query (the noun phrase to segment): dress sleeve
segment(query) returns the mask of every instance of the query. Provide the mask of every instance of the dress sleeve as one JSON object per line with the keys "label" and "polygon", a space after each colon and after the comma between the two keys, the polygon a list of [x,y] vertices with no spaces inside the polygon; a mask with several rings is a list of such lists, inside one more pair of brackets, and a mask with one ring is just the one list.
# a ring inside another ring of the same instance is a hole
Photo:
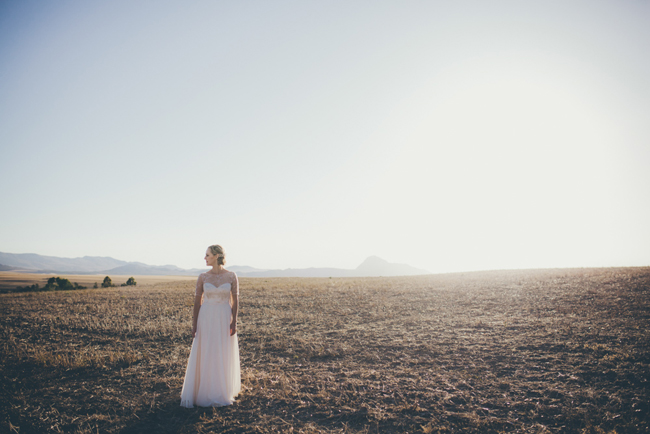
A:
{"label": "dress sleeve", "polygon": [[197,280],[195,294],[195,296],[204,294],[203,293],[203,283],[204,275],[202,274],[200,274]]}
{"label": "dress sleeve", "polygon": [[238,278],[236,274],[236,273],[233,272],[233,280],[231,284],[231,292],[233,296],[238,296],[239,294],[239,287]]}

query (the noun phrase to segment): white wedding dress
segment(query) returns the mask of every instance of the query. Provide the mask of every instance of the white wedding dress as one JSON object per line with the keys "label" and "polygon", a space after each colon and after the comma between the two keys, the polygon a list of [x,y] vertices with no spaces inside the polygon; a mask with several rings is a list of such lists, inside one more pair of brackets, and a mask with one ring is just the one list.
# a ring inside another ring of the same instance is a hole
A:
{"label": "white wedding dress", "polygon": [[181,394],[181,406],[191,408],[195,405],[203,407],[231,405],[241,389],[241,380],[238,341],[237,334],[230,336],[231,310],[231,293],[238,296],[238,279],[233,271],[221,274],[202,273],[197,280],[196,294],[203,293],[202,304],[199,312],[196,335],[193,341]]}

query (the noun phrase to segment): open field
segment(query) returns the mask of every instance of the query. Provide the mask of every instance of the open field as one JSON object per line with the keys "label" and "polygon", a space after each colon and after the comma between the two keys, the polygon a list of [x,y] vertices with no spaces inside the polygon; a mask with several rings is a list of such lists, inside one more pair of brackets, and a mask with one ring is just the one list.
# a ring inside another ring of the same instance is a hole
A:
{"label": "open field", "polygon": [[[25,273],[10,271],[0,271],[0,290],[5,289],[14,289],[18,286],[29,286],[38,283],[41,287],[44,286],[48,279],[52,277],[59,277],[67,279],[72,282],[90,288],[96,283],[100,286],[106,274],[89,275],[85,274],[80,275],[66,274],[55,274]],[[152,284],[185,280],[196,281],[196,277],[180,276],[165,276],[138,275],[133,276],[138,284]],[[114,285],[121,285],[127,281],[130,275],[109,275]]]}
{"label": "open field", "polygon": [[159,283],[129,288],[12,294],[0,295],[0,432],[140,433],[144,432],[307,433],[436,433],[440,432],[621,433],[650,432],[650,267],[636,268],[488,272],[396,278],[305,278],[241,279],[240,344],[243,392],[234,405],[222,408],[182,409],[179,396],[191,341],[189,333],[194,283],[189,281]]}

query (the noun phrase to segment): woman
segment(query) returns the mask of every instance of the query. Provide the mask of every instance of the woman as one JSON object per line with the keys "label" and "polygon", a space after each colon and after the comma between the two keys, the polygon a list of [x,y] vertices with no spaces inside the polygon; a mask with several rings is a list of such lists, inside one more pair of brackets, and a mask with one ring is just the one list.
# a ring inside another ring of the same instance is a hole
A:
{"label": "woman", "polygon": [[237,333],[237,319],[239,295],[238,280],[236,274],[225,269],[225,253],[220,245],[212,245],[207,249],[205,259],[207,265],[213,268],[209,271],[201,274],[197,281],[193,314],[192,333],[193,341],[181,394],[181,406],[191,408],[195,405],[203,407],[231,405],[241,389],[240,365]]}

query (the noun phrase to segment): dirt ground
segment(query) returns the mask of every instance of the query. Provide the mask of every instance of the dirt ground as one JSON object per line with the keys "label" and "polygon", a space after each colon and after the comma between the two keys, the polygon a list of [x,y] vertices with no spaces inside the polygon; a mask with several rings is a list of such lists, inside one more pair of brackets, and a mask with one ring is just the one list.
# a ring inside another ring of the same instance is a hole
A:
{"label": "dirt ground", "polygon": [[625,433],[650,432],[650,268],[505,271],[394,278],[277,278],[241,279],[241,313],[239,331],[243,392],[230,407],[181,409],[180,391],[191,344],[190,325],[194,283],[190,281],[158,283],[130,288],[12,294],[0,295],[0,432],[27,433],[59,432],[82,433],[443,433],[459,432],[482,433]]}

